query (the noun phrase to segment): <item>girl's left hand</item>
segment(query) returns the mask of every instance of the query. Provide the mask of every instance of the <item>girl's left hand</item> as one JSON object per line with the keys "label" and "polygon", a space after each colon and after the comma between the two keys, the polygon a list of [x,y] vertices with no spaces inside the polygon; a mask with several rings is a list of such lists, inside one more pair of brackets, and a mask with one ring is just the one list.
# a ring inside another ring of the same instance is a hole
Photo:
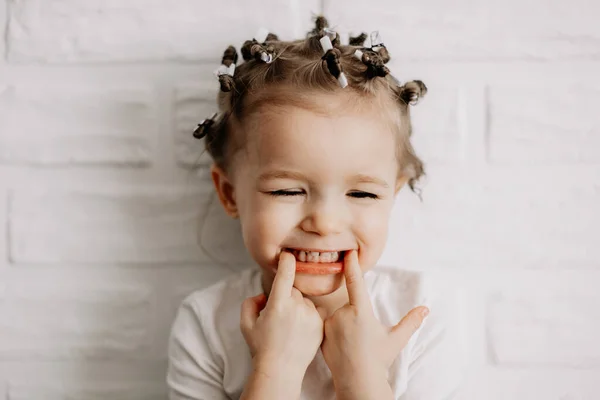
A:
{"label": "girl's left hand", "polygon": [[342,385],[350,391],[352,385],[375,380],[387,382],[388,372],[394,360],[406,345],[411,337],[421,325],[429,310],[423,306],[414,308],[396,325],[392,327],[383,326],[377,319],[374,314],[367,289],[364,282],[356,251],[353,250],[346,255],[344,262],[344,272],[349,298],[349,303],[337,310],[328,318],[324,322],[324,337],[321,347],[325,361],[331,370],[336,390]]}

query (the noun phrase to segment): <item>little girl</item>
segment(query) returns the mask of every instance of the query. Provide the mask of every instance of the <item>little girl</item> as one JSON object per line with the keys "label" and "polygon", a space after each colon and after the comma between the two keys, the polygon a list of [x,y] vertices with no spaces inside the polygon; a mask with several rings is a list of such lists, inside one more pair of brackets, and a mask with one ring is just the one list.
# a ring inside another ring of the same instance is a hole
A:
{"label": "little girl", "polygon": [[412,189],[424,169],[412,146],[409,108],[427,93],[422,81],[399,82],[385,65],[390,57],[376,33],[371,35],[370,45],[365,47],[365,33],[344,44],[339,35],[327,28],[326,18],[320,17],[306,39],[287,42],[265,32],[244,43],[241,52],[245,62],[238,66],[236,48],[228,47],[218,73],[221,89],[218,99],[219,113],[199,125],[193,135],[206,140],[206,148],[214,160],[211,173],[220,201],[229,216],[240,219],[244,243],[259,268],[249,269],[187,297],[180,307],[170,335],[168,381],[171,400],[194,399],[370,399],[439,400],[452,398],[460,384],[460,352],[452,327],[452,303],[444,299],[440,304],[425,289],[422,275],[398,269],[373,269],[383,250],[395,195],[406,184]]}

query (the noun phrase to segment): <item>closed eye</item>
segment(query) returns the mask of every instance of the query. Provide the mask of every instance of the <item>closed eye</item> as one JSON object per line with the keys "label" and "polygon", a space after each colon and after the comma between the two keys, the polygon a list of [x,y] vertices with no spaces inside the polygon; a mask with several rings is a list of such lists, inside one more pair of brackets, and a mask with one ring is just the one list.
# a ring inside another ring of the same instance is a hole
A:
{"label": "closed eye", "polygon": [[367,192],[358,191],[356,192],[351,192],[348,194],[352,197],[359,198],[363,198],[380,199],[378,198],[380,197],[375,194]]}
{"label": "closed eye", "polygon": [[[291,190],[279,190],[275,191],[266,192],[270,195],[275,196],[296,196],[303,195],[305,191]],[[354,192],[349,192],[349,196],[356,198],[360,198],[379,199],[377,195],[372,193],[359,191]]]}
{"label": "closed eye", "polygon": [[267,193],[273,196],[293,196],[302,195],[303,193],[303,191],[298,191],[283,190],[279,190],[275,191],[272,191]]}

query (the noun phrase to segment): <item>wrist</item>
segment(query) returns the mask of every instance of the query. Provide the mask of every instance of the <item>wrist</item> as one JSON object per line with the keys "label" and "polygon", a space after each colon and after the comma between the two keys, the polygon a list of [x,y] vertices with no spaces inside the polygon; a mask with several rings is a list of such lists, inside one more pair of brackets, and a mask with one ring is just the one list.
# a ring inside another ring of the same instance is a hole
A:
{"label": "wrist", "polygon": [[[359,370],[339,372],[335,374],[332,373],[333,383],[338,400],[345,399],[358,399],[383,398],[388,397],[382,394],[387,394],[391,389],[389,383],[389,372],[381,369],[366,367]],[[378,398],[376,394],[383,396]]]}
{"label": "wrist", "polygon": [[299,384],[294,380],[289,380],[287,376],[283,375],[270,375],[259,370],[253,370],[247,381],[243,392],[239,400],[269,400],[292,399],[299,399],[301,394],[301,381]]}
{"label": "wrist", "polygon": [[253,370],[248,379],[240,400],[253,400],[257,399],[262,400],[299,399],[301,394],[301,390],[303,375],[299,377],[297,372],[288,369],[278,368],[279,364],[268,363],[262,359],[253,359]]}
{"label": "wrist", "polygon": [[280,382],[284,382],[289,385],[301,387],[302,382],[306,371],[299,367],[292,365],[284,360],[276,358],[264,356],[256,356],[253,360],[253,370],[256,375],[266,379],[275,379]]}

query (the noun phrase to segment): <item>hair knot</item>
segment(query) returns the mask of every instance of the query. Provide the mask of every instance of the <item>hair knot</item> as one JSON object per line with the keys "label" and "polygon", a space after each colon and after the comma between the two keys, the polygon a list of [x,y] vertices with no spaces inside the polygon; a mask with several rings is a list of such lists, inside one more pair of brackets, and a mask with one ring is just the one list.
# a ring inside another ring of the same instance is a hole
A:
{"label": "hair knot", "polygon": [[227,47],[227,48],[224,52],[222,59],[222,64],[228,67],[232,64],[237,64],[238,58],[238,54],[234,46],[231,45]]}
{"label": "hair knot", "polygon": [[232,90],[234,86],[234,80],[233,76],[235,71],[236,64],[238,59],[238,55],[236,50],[234,46],[229,46],[224,52],[222,59],[222,63],[220,67],[215,72],[217,77],[219,81],[221,90],[225,92],[228,92]]}
{"label": "hair knot", "polygon": [[[349,85],[346,77],[342,70],[342,66],[340,60],[342,54],[339,48],[333,47],[331,39],[329,34],[324,36],[320,40],[321,45],[324,53],[322,57],[322,60],[326,61],[326,64],[329,71],[338,81],[341,87],[344,88]],[[336,32],[331,32],[334,34]]]}
{"label": "hair knot", "polygon": [[197,139],[201,139],[205,137],[212,128],[215,122],[215,119],[218,113],[214,113],[210,118],[205,119],[201,122],[199,123],[197,127],[194,131],[193,133],[193,137]]}
{"label": "hair knot", "polygon": [[336,48],[332,48],[327,51],[321,58],[326,61],[328,69],[333,76],[337,79],[342,72],[342,68],[340,60],[341,54],[340,50]]}
{"label": "hair knot", "polygon": [[245,61],[249,61],[253,59],[267,63],[271,63],[275,56],[275,47],[272,42],[280,40],[276,34],[268,32],[268,30],[261,28],[252,40],[246,40],[241,48],[242,56]]}
{"label": "hair knot", "polygon": [[363,32],[358,36],[349,38],[349,45],[354,46],[364,46],[364,43],[366,39],[368,36],[367,34]]}
{"label": "hair knot", "polygon": [[390,72],[383,59],[378,52],[371,49],[365,49],[361,50],[355,50],[355,57],[362,61],[367,67],[367,77],[370,79],[376,77],[383,77],[387,76]]}

